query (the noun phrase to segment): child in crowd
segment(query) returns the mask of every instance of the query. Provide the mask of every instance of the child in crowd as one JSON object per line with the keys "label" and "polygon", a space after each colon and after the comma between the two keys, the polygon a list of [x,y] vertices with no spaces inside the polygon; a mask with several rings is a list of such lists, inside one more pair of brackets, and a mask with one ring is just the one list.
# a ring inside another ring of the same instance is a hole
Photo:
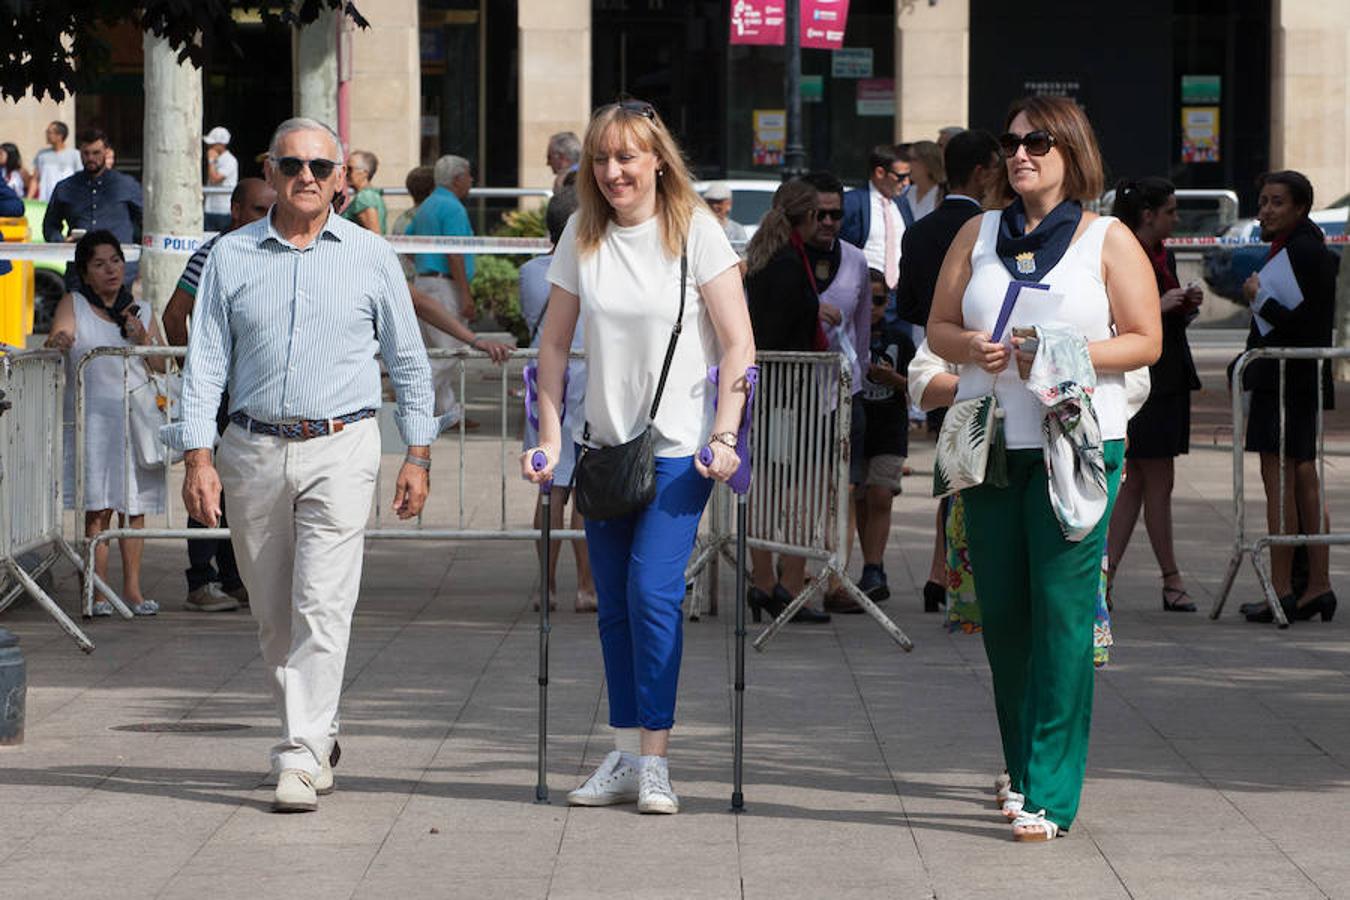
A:
{"label": "child in crowd", "polygon": [[874,269],[869,271],[872,293],[870,362],[863,379],[862,397],[865,410],[864,454],[866,465],[864,480],[857,490],[856,521],[865,566],[857,586],[876,603],[890,597],[883,559],[890,530],[893,498],[901,492],[902,473],[908,451],[906,371],[916,349],[903,325],[885,320],[887,292],[883,273]]}

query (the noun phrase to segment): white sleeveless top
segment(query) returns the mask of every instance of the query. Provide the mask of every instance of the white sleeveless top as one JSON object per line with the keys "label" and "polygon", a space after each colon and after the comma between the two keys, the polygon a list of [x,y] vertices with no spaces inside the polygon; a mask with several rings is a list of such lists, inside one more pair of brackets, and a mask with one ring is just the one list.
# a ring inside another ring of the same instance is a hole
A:
{"label": "white sleeveless top", "polygon": [[[1102,275],[1102,246],[1108,230],[1117,219],[1103,216],[1091,223],[1074,241],[1057,264],[1041,280],[1065,298],[1053,321],[1077,328],[1088,341],[1107,340],[1116,334]],[[971,255],[971,276],[962,300],[963,323],[968,330],[993,332],[1011,276],[995,251],[1001,211],[984,212],[980,230]],[[1004,414],[1004,430],[1008,449],[1034,449],[1042,446],[1041,423],[1045,409],[1020,377],[1014,360],[994,381],[994,391]],[[1104,441],[1125,439],[1127,420],[1124,381],[1122,373],[1099,373],[1093,401]],[[991,376],[973,363],[961,365],[957,401],[989,393]]]}

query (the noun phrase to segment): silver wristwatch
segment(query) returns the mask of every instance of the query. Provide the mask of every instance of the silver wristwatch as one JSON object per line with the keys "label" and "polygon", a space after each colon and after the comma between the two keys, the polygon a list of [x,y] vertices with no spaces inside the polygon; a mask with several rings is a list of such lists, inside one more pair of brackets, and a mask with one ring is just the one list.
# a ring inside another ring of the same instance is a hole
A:
{"label": "silver wristwatch", "polygon": [[711,440],[722,444],[732,449],[736,449],[738,444],[737,433],[730,431],[716,433],[711,436]]}

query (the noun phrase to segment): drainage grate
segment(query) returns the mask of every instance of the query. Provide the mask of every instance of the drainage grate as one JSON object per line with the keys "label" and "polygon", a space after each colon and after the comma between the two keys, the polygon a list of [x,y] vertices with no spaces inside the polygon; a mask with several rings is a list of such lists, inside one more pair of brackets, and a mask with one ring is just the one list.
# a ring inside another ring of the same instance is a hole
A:
{"label": "drainage grate", "polygon": [[214,722],[178,721],[176,722],[149,722],[112,726],[110,730],[141,733],[202,733],[231,731],[248,729],[252,726],[239,723]]}

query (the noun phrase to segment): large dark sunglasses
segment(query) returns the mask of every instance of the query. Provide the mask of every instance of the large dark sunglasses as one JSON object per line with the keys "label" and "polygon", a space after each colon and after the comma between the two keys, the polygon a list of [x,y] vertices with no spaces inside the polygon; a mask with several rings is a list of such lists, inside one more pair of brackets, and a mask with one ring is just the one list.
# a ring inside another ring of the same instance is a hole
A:
{"label": "large dark sunglasses", "polygon": [[999,144],[1005,156],[1011,158],[1017,153],[1019,147],[1024,146],[1028,155],[1038,157],[1046,155],[1052,147],[1056,146],[1056,139],[1051,133],[1043,129],[1038,129],[1021,136],[1011,132],[1003,134],[999,139]]}
{"label": "large dark sunglasses", "polygon": [[283,176],[290,178],[299,175],[302,168],[308,166],[310,172],[315,179],[321,181],[329,177],[340,163],[325,159],[305,159],[287,156],[273,159],[274,163]]}
{"label": "large dark sunglasses", "polygon": [[903,183],[911,180],[911,172],[905,172],[901,173],[887,168],[887,175],[893,179],[898,183]]}
{"label": "large dark sunglasses", "polygon": [[823,222],[828,219],[837,222],[843,219],[844,213],[842,209],[818,209],[816,212],[816,222]]}

